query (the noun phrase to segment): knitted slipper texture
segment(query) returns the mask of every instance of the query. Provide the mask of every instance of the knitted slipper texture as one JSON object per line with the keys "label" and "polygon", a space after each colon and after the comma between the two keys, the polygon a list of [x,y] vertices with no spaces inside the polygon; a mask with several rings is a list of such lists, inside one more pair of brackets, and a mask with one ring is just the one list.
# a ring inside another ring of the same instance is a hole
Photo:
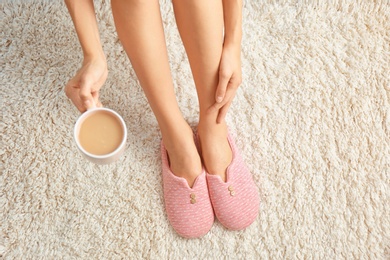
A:
{"label": "knitted slipper texture", "polygon": [[221,178],[217,175],[212,175],[207,173],[207,179],[211,201],[217,218],[225,227],[231,230],[241,230],[253,223],[258,215],[260,202],[258,190],[254,182],[251,174],[239,153],[235,144],[229,133],[228,136],[228,140],[232,150],[233,159],[227,169],[226,176],[227,181],[223,182]]}
{"label": "knitted slipper texture", "polygon": [[170,169],[168,155],[163,142],[161,142],[162,169],[164,197],[165,205],[168,218],[172,226],[180,236],[187,238],[196,238],[205,235],[211,228],[214,221],[214,214],[208,191],[205,171],[202,168],[202,173],[197,177],[192,188],[190,188],[187,181],[183,178],[175,176]]}

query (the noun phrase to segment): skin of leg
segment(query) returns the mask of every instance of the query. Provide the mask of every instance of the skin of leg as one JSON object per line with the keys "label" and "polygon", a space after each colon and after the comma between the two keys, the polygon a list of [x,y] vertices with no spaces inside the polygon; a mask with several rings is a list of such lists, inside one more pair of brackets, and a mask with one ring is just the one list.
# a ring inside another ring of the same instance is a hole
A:
{"label": "skin of leg", "polygon": [[151,107],[155,115],[162,133],[163,140],[169,156],[171,169],[174,174],[180,177],[184,177],[188,181],[190,188],[193,184],[195,179],[202,172],[201,160],[194,143],[192,130],[182,116],[176,100],[171,75],[158,0],[111,0],[112,10],[117,31],[120,40],[130,60]]}
{"label": "skin of leg", "polygon": [[219,124],[215,123],[219,112],[207,113],[207,109],[215,103],[215,94],[218,83],[219,67],[222,52],[223,42],[223,6],[221,0],[173,0],[173,3],[177,25],[188,56],[198,95],[200,110],[200,115],[198,129],[198,134],[200,139],[202,158],[207,171],[211,174],[217,174],[221,176],[222,180],[226,181],[226,168],[231,163],[232,157],[231,149],[227,140],[227,128],[225,120]]}

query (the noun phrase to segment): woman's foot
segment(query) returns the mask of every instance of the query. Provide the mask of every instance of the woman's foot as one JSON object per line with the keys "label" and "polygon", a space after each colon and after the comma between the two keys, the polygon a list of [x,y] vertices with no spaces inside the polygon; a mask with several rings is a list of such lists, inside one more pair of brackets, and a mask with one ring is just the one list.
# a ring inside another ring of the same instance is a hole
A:
{"label": "woman's foot", "polygon": [[234,141],[230,135],[228,135],[228,141],[232,151],[233,157],[231,162],[226,172],[228,178],[226,182],[223,182],[218,176],[209,174],[206,175],[210,199],[216,216],[222,225],[231,230],[241,230],[247,227],[253,223],[257,217],[259,212],[259,205],[260,201],[257,187],[253,180],[252,175],[242,158],[236,146]]}
{"label": "woman's foot", "polygon": [[232,151],[227,138],[228,132],[227,127],[225,122],[220,124],[213,123],[211,124],[207,124],[200,122],[198,128],[198,134],[200,142],[201,154],[206,171],[210,174],[220,176],[223,181],[226,182],[226,169],[230,164],[232,160]]}
{"label": "woman's foot", "polygon": [[186,238],[198,238],[204,236],[212,227],[214,220],[214,213],[209,194],[205,170],[203,167],[201,173],[197,176],[192,188],[190,188],[187,182],[184,178],[180,178],[174,175],[170,169],[168,155],[163,140],[161,146],[162,172],[164,199],[167,216],[172,226],[179,235]]}
{"label": "woman's foot", "polygon": [[192,129],[185,122],[182,127],[175,126],[175,131],[170,132],[163,137],[163,141],[167,151],[169,160],[169,165],[171,170],[173,174],[179,177],[186,179],[190,188],[192,187],[194,183],[196,178],[201,174],[202,170],[202,166],[200,157],[194,141],[194,137]]}

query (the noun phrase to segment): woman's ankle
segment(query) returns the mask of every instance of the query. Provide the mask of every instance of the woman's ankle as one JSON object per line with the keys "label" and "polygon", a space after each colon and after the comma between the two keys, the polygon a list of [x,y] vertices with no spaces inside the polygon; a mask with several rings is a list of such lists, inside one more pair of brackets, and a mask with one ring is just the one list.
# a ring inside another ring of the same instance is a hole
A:
{"label": "woman's ankle", "polygon": [[168,155],[170,168],[173,174],[179,177],[182,177],[186,179],[191,188],[197,176],[201,174],[202,170],[202,165],[200,157],[197,149],[195,144],[193,132],[191,128],[188,125],[175,128],[174,131],[165,131],[163,135],[163,141],[167,151]]}
{"label": "woman's ankle", "polygon": [[222,135],[224,135],[227,137],[228,130],[227,125],[225,121],[222,122],[217,124],[215,120],[211,120],[207,119],[203,120],[201,119],[199,122],[197,129],[198,136]]}
{"label": "woman's ankle", "polygon": [[211,174],[219,175],[223,181],[226,181],[226,170],[231,162],[232,158],[232,152],[229,144],[227,139],[228,131],[226,123],[216,124],[206,124],[200,122],[198,129],[198,133],[202,158],[205,167],[208,173]]}

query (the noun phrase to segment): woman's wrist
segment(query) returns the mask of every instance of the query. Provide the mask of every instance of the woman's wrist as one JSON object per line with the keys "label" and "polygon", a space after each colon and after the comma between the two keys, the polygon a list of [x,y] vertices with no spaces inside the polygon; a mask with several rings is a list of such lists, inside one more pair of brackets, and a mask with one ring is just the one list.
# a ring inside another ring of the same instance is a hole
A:
{"label": "woman's wrist", "polygon": [[224,48],[234,49],[237,50],[241,50],[241,39],[230,39],[225,37],[223,47],[224,45]]}
{"label": "woman's wrist", "polygon": [[105,62],[106,58],[103,49],[102,45],[101,45],[99,37],[98,39],[97,37],[96,41],[92,41],[88,42],[88,45],[90,46],[83,46],[82,44],[82,48],[84,59],[85,60],[104,60]]}
{"label": "woman's wrist", "polygon": [[234,30],[226,31],[224,37],[224,44],[226,45],[237,46],[241,47],[242,36],[242,32],[241,28],[235,28]]}
{"label": "woman's wrist", "polygon": [[236,58],[241,59],[241,41],[239,40],[231,41],[233,40],[225,40],[223,46],[224,51],[227,51],[233,54]]}
{"label": "woman's wrist", "polygon": [[102,46],[100,40],[99,32],[93,2],[93,0],[65,0],[68,9],[75,27],[84,56],[84,62],[95,61],[105,61],[105,57]]}
{"label": "woman's wrist", "polygon": [[84,57],[83,64],[94,62],[93,63],[105,64],[103,65],[107,66],[106,58],[103,51],[97,51],[99,52],[85,53],[84,52]]}

